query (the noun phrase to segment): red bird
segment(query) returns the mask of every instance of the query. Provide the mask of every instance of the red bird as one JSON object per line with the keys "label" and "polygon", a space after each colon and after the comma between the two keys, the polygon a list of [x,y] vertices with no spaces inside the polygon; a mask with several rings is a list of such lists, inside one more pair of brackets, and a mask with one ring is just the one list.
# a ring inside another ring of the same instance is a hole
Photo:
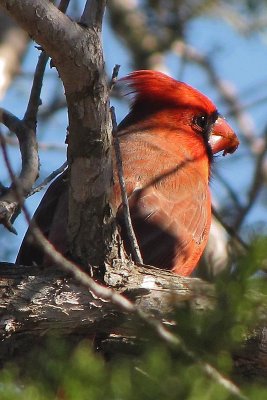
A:
{"label": "red bird", "polygon": [[[209,186],[209,180],[213,155],[221,151],[225,154],[234,152],[239,144],[237,137],[225,120],[220,115],[212,101],[195,89],[184,83],[175,80],[161,73],[154,71],[145,70],[134,72],[120,81],[128,86],[134,96],[130,112],[119,126],[118,131],[125,178],[132,222],[144,263],[167,269],[184,276],[190,275],[196,266],[207,242],[211,220],[211,204]],[[66,252],[67,186],[65,174],[52,183],[35,214],[35,220],[52,243],[62,252]],[[121,196],[116,167],[114,167],[114,203],[118,207],[117,218],[127,252],[131,253],[127,232],[125,227],[121,203]],[[23,264],[42,263],[43,256],[37,248],[27,242],[27,233],[16,262]]]}

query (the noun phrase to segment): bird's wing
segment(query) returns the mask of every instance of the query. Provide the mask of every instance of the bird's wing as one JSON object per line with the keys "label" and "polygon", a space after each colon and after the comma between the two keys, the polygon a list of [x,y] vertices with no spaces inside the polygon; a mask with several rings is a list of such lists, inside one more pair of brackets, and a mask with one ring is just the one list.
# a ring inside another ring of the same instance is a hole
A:
{"label": "bird's wing", "polygon": [[[66,237],[67,193],[66,171],[55,180],[52,182],[41,201],[33,216],[34,220],[44,235],[56,246],[59,251],[63,252],[66,245]],[[30,229],[28,229],[21,245],[17,258],[16,263],[23,265],[42,265],[44,255],[40,248],[32,240]]]}
{"label": "bird's wing", "polygon": [[[146,144],[137,152],[139,159],[134,155],[134,145],[132,142],[131,154],[124,158],[125,175],[129,197],[129,202],[132,221],[134,228],[145,263],[161,267],[172,268],[177,272],[183,274],[183,270],[179,271],[179,267],[187,269],[195,266],[206,242],[208,232],[210,215],[210,197],[207,185],[192,162],[187,163],[176,155],[168,154],[161,148],[156,151],[157,158],[151,148],[152,154],[147,150],[150,145]],[[122,229],[122,235],[128,249],[130,251],[128,236],[124,222],[122,207],[120,207],[117,216]],[[149,157],[145,154],[150,153]]]}

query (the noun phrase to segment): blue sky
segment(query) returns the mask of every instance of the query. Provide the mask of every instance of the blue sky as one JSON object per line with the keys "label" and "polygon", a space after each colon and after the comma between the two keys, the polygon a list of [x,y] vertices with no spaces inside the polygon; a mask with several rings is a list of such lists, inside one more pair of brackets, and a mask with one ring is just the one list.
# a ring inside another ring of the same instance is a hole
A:
{"label": "blue sky", "polygon": [[[187,35],[188,42],[200,51],[206,54],[210,54],[220,77],[232,84],[240,95],[242,103],[246,104],[259,97],[267,95],[267,56],[266,33],[255,34],[250,37],[241,37],[230,25],[219,19],[200,18],[191,23]],[[217,158],[215,168],[218,168],[221,174],[229,179],[230,184],[237,189],[241,199],[245,199],[246,189],[253,170],[253,164],[242,143],[237,153],[231,157]],[[129,54],[120,41],[116,39],[110,30],[106,22],[104,29],[104,50],[108,75],[110,75],[115,64],[121,64],[120,77],[132,70]],[[18,77],[0,105],[18,116],[22,117],[26,106],[31,84],[31,78]],[[55,113],[53,118],[47,123],[38,125],[38,136],[42,142],[63,144],[67,125],[67,118],[65,110]],[[227,109],[209,83],[206,75],[200,67],[187,65],[183,72],[182,79],[202,91],[214,100],[221,112],[227,114]],[[4,256],[6,261],[14,261],[14,255],[18,247],[26,228],[26,224],[23,217],[19,216],[15,223],[15,227],[18,232],[18,236],[5,232],[3,227],[0,227],[0,257],[3,261],[3,248],[9,249],[8,254]],[[41,179],[65,162],[65,152],[63,147],[61,151],[40,151],[41,167]],[[48,68],[42,94],[43,106],[45,106],[54,93],[62,90],[56,71]],[[266,113],[267,102],[249,109],[255,125],[255,134],[261,136],[267,122]],[[262,194],[257,204],[250,213],[246,222],[249,226],[259,221],[267,223],[266,202]],[[23,64],[23,72],[33,72],[39,52],[32,46]],[[177,77],[181,60],[175,55],[170,52],[166,58],[166,63],[171,75]],[[220,183],[213,179],[211,183],[212,193],[219,203],[223,203],[227,194]],[[116,108],[118,122],[127,112],[127,105],[118,101],[113,101]],[[20,163],[20,156],[17,149],[11,148],[9,152],[14,168],[18,170]],[[44,193],[42,192],[27,201],[27,205],[32,213]],[[6,176],[4,164],[0,156],[0,178],[5,180]],[[238,133],[238,128],[230,118],[231,123]]]}

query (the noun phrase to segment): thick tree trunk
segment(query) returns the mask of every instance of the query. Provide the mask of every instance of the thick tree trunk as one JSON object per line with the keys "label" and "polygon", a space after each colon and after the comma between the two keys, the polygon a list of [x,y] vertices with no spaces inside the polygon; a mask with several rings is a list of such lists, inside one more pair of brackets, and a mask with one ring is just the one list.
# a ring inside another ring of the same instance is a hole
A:
{"label": "thick tree trunk", "polygon": [[11,15],[44,49],[51,57],[63,82],[67,100],[69,120],[68,137],[68,158],[70,179],[69,200],[69,245],[72,256],[84,266],[92,265],[103,266],[106,259],[111,259],[117,256],[116,231],[110,198],[112,179],[112,168],[111,149],[112,133],[108,99],[109,91],[104,68],[101,39],[102,19],[106,1],[92,0],[87,2],[81,24],[72,21],[60,11],[48,0],[30,0],[20,1],[0,0],[0,3]]}

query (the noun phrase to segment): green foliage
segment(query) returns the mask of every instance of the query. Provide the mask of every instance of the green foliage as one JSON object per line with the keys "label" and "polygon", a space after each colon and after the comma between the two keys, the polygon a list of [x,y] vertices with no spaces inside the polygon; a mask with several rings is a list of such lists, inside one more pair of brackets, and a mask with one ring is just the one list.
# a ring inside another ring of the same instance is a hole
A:
{"label": "green foliage", "polygon": [[[247,379],[238,372],[233,361],[233,354],[238,354],[259,323],[264,324],[263,312],[267,301],[265,280],[253,273],[264,265],[266,253],[266,239],[258,239],[252,246],[248,255],[236,265],[231,273],[220,275],[215,285],[216,299],[215,306],[208,310],[193,310],[188,303],[182,308],[177,309],[171,317],[176,319],[176,325],[171,330],[179,339],[181,345],[173,346],[161,340],[151,328],[142,330],[142,337],[146,337],[145,344],[134,356],[128,354],[112,356],[107,360],[93,349],[93,345],[88,341],[83,341],[76,347],[68,345],[59,338],[51,340],[42,351],[30,355],[22,368],[7,365],[2,371],[0,377],[0,400],[22,399],[33,400],[89,400],[115,399],[120,400],[173,400],[177,399],[198,400],[222,400],[239,398],[260,399],[267,398],[267,387],[264,381]],[[235,395],[221,381],[222,376],[236,384],[243,395]],[[208,373],[206,365],[214,367],[221,377]]]}
{"label": "green foliage", "polygon": [[[22,382],[15,371],[10,372],[4,371],[1,376],[0,398],[4,400],[22,399],[33,400],[53,399],[84,400],[120,399],[131,400],[145,399],[150,400],[171,399],[226,399],[231,398],[227,392],[206,376],[202,374],[198,365],[185,363],[173,357],[169,349],[162,345],[157,348],[153,347],[149,349],[137,360],[124,359],[120,361],[105,363],[99,355],[93,353],[88,342],[82,342],[67,361],[64,355],[55,362],[49,362],[51,368],[49,373],[44,361],[43,367],[45,371],[40,370],[39,381],[34,380]],[[51,391],[51,381],[57,384]],[[54,355],[50,352],[49,358],[53,359]]]}

